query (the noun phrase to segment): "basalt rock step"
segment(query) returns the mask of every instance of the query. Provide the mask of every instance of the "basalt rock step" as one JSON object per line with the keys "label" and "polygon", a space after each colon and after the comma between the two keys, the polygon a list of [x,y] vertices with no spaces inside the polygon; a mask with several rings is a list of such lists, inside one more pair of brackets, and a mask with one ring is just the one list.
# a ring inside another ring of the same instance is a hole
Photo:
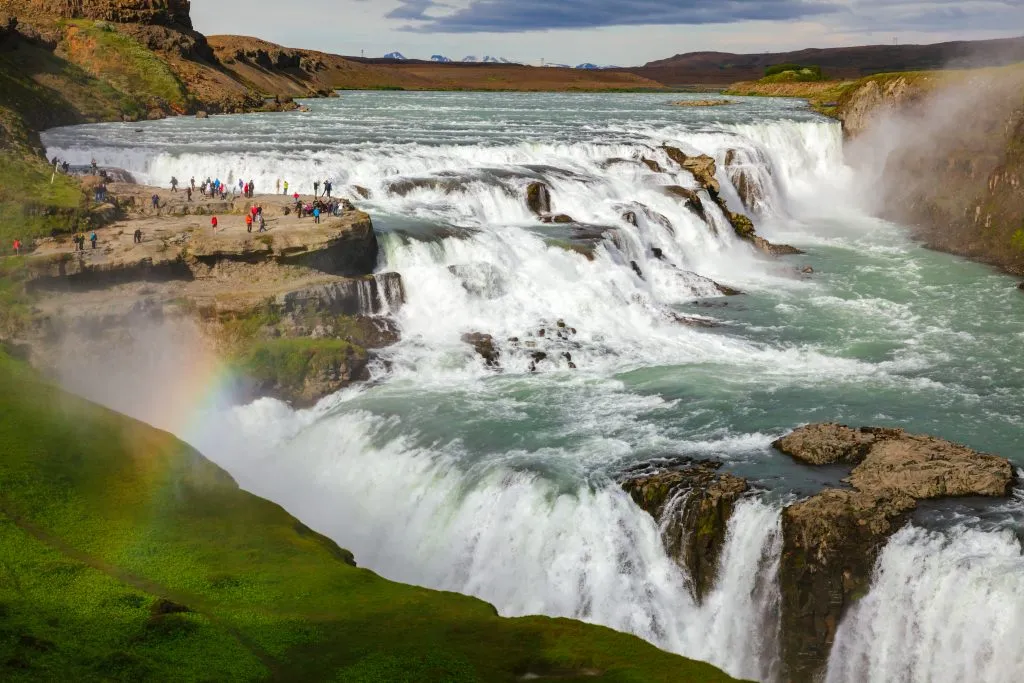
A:
{"label": "basalt rock step", "polygon": [[702,601],[713,588],[727,532],[729,519],[737,502],[750,488],[745,479],[720,471],[722,462],[682,458],[649,463],[627,470],[621,485],[636,503],[659,523],[666,552],[686,571],[690,582],[688,587],[696,600]]}
{"label": "basalt rock step", "polygon": [[816,681],[824,667],[839,623],[846,609],[868,590],[875,562],[888,539],[907,521],[920,500],[961,496],[1004,497],[1010,495],[1015,476],[1010,461],[934,437],[908,434],[900,429],[871,427],[853,428],[836,424],[818,424],[802,427],[775,442],[773,447],[808,465],[844,464],[855,465],[848,480],[854,490],[829,489],[786,508],[782,516],[783,552],[780,566],[782,653],[790,682]]}
{"label": "basalt rock step", "polygon": [[526,199],[528,208],[537,216],[550,214],[551,210],[551,200],[550,191],[547,185],[541,182],[534,182],[529,184],[527,188]]}

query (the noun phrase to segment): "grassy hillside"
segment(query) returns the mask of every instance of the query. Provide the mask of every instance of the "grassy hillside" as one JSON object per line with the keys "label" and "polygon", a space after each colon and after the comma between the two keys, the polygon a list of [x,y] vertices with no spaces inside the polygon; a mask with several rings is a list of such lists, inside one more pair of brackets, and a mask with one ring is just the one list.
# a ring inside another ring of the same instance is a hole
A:
{"label": "grassy hillside", "polygon": [[7,681],[70,680],[172,680],[513,681],[530,672],[545,678],[609,681],[731,681],[710,666],[667,654],[634,637],[568,620],[541,618],[503,619],[487,604],[471,598],[392,583],[353,565],[348,553],[306,527],[277,506],[240,490],[228,475],[172,436],[64,393],[40,381],[32,371],[0,353],[0,679]]}

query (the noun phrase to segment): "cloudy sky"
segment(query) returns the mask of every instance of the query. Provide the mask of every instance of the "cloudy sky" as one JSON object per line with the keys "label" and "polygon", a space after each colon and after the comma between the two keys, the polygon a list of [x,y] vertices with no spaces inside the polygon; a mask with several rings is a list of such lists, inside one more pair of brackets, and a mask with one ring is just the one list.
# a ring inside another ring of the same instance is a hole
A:
{"label": "cloudy sky", "polygon": [[395,50],[410,58],[426,58],[439,53],[458,60],[467,55],[493,55],[525,62],[597,63],[631,66],[689,51],[765,52],[803,48],[899,42],[938,42],[943,40],[1006,37],[1024,34],[1024,0],[240,0],[193,0],[192,17],[197,29],[208,34],[228,33],[257,36],[283,44],[351,55],[381,56]]}

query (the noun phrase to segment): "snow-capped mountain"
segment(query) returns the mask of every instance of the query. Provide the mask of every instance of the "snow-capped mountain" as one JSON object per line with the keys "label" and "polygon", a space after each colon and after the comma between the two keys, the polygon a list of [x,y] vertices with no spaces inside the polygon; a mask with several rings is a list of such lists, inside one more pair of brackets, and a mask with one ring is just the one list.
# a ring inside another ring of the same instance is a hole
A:
{"label": "snow-capped mountain", "polygon": [[461,61],[464,63],[475,63],[479,61],[476,56],[471,55],[464,57]]}
{"label": "snow-capped mountain", "polygon": [[443,55],[435,54],[430,57],[430,61],[438,63],[451,63],[453,60]]}
{"label": "snow-capped mountain", "polygon": [[584,63],[576,66],[575,69],[588,70],[597,70],[601,68],[597,65],[592,63]]}
{"label": "snow-capped mountain", "polygon": [[384,55],[384,59],[391,59],[401,61],[407,61],[407,59],[402,53],[395,51]]}

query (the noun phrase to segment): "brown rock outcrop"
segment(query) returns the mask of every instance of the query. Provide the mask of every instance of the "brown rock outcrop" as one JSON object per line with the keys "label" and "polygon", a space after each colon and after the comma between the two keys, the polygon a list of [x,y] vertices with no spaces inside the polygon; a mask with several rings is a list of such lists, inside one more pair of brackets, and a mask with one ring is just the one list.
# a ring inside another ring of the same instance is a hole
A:
{"label": "brown rock outcrop", "polygon": [[666,551],[687,573],[690,580],[689,588],[695,599],[701,602],[714,586],[720,557],[727,533],[729,519],[737,502],[750,489],[747,481],[732,474],[719,472],[721,462],[680,460],[644,466],[629,473],[622,486],[638,505],[659,522]]}
{"label": "brown rock outcrop", "polygon": [[868,590],[876,558],[891,535],[903,525],[920,500],[956,496],[1009,496],[1014,478],[1010,461],[933,437],[908,434],[901,429],[864,427],[856,429],[836,424],[816,424],[802,427],[773,443],[773,447],[809,465],[856,464],[848,480],[856,490],[828,490],[786,508],[783,514],[783,552],[779,577],[782,594],[783,656],[790,681],[815,681],[826,661],[837,627],[847,607]]}
{"label": "brown rock outcrop", "polygon": [[696,191],[679,186],[673,185],[662,187],[665,193],[682,199],[687,208],[702,218],[706,220],[706,215],[703,203],[699,195]]}
{"label": "brown rock outcrop", "polygon": [[531,182],[527,188],[526,199],[527,205],[531,212],[537,215],[549,214],[551,211],[551,204],[550,191],[546,184],[539,182]]}
{"label": "brown rock outcrop", "polygon": [[715,177],[716,171],[715,159],[707,155],[689,156],[677,148],[665,145],[663,149],[669,158],[691,173],[701,185],[716,194],[721,191],[720,185]]}
{"label": "brown rock outcrop", "polygon": [[492,335],[477,332],[464,334],[462,337],[463,342],[472,346],[477,353],[485,360],[487,366],[492,367],[499,367],[499,361],[501,353],[494,341]]}

